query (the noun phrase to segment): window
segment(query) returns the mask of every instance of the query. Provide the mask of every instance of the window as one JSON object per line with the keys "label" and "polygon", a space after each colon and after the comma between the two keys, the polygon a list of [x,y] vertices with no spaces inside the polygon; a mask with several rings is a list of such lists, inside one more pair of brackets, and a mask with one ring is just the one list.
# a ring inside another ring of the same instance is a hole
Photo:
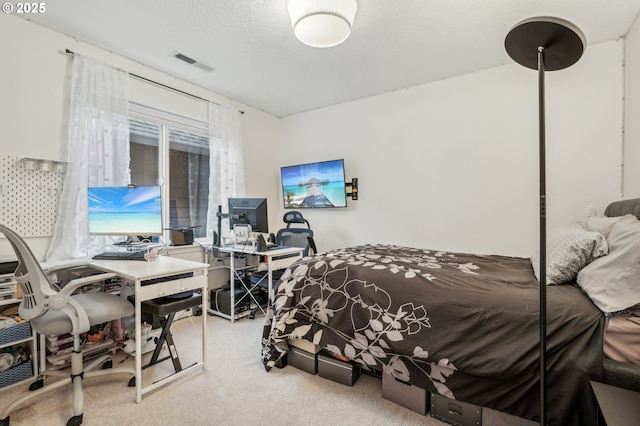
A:
{"label": "window", "polygon": [[166,228],[193,227],[194,237],[206,237],[206,227],[209,192],[209,139],[203,130],[195,129],[187,130],[171,126],[170,123],[152,122],[130,117],[130,159],[131,183],[138,185],[163,185],[163,218]]}

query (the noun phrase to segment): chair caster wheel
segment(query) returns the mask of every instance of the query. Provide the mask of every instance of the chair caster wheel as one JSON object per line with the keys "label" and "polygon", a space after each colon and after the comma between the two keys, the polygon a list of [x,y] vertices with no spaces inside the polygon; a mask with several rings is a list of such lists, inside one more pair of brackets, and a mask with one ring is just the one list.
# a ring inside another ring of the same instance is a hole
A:
{"label": "chair caster wheel", "polygon": [[44,379],[37,379],[36,381],[32,383],[29,387],[29,391],[34,391],[39,389],[43,387],[44,385]]}
{"label": "chair caster wheel", "polygon": [[102,364],[101,369],[108,369],[112,368],[113,364],[113,361],[110,359],[109,359]]}
{"label": "chair caster wheel", "polygon": [[83,418],[83,414],[81,414],[70,418],[67,423],[67,426],[79,426],[82,424]]}
{"label": "chair caster wheel", "polygon": [[135,376],[131,378],[128,383],[128,387],[135,387],[136,385],[136,378]]}
{"label": "chair caster wheel", "polygon": [[253,312],[249,314],[248,318],[252,320],[255,319],[255,315]]}

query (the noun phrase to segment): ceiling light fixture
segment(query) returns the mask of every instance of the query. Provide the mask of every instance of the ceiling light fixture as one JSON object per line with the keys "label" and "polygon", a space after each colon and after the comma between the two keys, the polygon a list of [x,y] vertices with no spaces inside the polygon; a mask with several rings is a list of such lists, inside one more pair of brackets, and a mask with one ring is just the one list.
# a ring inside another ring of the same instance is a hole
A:
{"label": "ceiling light fixture", "polygon": [[358,6],[356,0],[289,0],[288,9],[295,35],[303,43],[312,47],[323,48],[336,46],[342,43],[349,37]]}

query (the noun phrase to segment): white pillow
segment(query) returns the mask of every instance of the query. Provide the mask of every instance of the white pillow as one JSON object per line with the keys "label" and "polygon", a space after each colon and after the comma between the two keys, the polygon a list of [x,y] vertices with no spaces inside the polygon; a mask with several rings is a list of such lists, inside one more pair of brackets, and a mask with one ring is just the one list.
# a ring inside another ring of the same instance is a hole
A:
{"label": "white pillow", "polygon": [[607,314],[620,311],[640,303],[640,222],[634,215],[625,215],[614,223],[608,238],[609,250],[608,255],[595,261],[580,271],[577,278],[578,284],[589,296],[595,305]]}
{"label": "white pillow", "polygon": [[610,217],[602,216],[600,217],[591,217],[587,219],[586,224],[587,230],[601,233],[607,239],[615,222],[621,218],[619,217]]}
{"label": "white pillow", "polygon": [[[579,271],[594,260],[607,254],[608,250],[607,241],[601,233],[588,231],[584,222],[574,222],[551,233],[547,239],[547,272],[546,277],[547,285],[560,284],[574,281]],[[539,250],[536,250],[531,258],[532,265],[537,279],[540,280],[539,269]]]}

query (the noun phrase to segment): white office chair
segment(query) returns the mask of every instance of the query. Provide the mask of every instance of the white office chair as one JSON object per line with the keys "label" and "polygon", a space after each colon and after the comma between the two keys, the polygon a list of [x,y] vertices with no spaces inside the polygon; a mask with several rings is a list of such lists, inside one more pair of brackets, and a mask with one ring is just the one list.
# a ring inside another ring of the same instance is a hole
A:
{"label": "white office chair", "polygon": [[[50,370],[42,369],[36,381],[29,388],[31,392],[13,402],[0,413],[0,426],[9,425],[11,411],[22,403],[71,383],[73,384],[73,407],[74,415],[67,422],[68,426],[82,425],[84,404],[82,385],[83,379],[122,372],[135,377],[135,370],[131,368],[112,368],[111,354],[103,355],[84,367],[82,353],[81,334],[89,331],[90,327],[134,314],[134,306],[125,299],[113,294],[99,292],[72,294],[75,290],[85,285],[115,277],[111,272],[72,280],[59,289],[48,279],[32,252],[23,239],[11,230],[0,224],[0,230],[7,238],[13,247],[19,263],[13,275],[21,288],[23,294],[19,309],[19,313],[22,318],[29,321],[33,330],[42,335],[58,335],[68,333],[73,334],[73,347],[70,370]],[[55,376],[63,378],[44,387],[44,376]],[[101,364],[102,370],[90,371]]]}

